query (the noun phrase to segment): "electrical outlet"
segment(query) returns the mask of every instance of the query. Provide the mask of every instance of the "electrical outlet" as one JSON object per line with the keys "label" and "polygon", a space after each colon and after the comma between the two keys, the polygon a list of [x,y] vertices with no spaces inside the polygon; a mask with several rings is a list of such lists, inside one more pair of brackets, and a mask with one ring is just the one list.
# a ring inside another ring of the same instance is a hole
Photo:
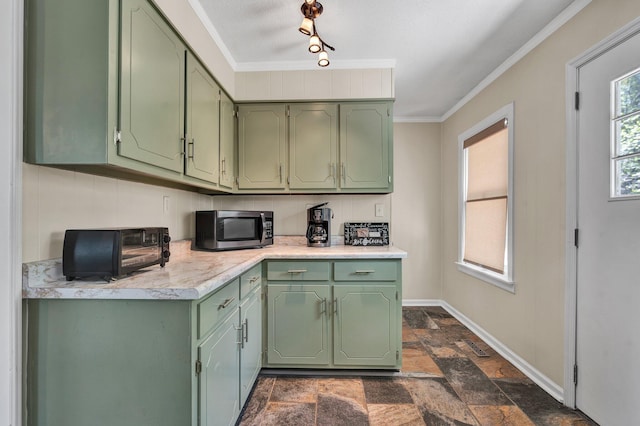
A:
{"label": "electrical outlet", "polygon": [[168,214],[170,211],[170,197],[168,196],[163,196],[163,212],[164,214]]}
{"label": "electrical outlet", "polygon": [[378,217],[384,217],[384,204],[375,204],[375,216]]}

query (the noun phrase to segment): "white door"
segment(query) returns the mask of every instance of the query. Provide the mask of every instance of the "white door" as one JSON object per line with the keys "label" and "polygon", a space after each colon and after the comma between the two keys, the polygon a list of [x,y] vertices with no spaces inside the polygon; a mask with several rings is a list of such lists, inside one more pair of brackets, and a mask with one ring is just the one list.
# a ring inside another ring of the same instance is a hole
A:
{"label": "white door", "polygon": [[[578,382],[576,388],[576,406],[602,426],[640,425],[640,107],[640,35],[636,35],[579,68],[580,105],[578,115],[578,211],[579,245],[577,253],[577,313],[576,358],[578,370]],[[617,197],[619,191],[637,195]]]}

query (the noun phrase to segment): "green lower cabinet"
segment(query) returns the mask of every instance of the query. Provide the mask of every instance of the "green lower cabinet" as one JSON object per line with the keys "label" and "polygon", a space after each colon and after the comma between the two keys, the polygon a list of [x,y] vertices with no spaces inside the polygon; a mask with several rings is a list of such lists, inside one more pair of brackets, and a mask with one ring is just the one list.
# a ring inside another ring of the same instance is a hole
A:
{"label": "green lower cabinet", "polygon": [[239,376],[239,353],[237,349],[239,335],[237,327],[237,309],[213,334],[202,343],[198,349],[198,358],[201,363],[201,371],[198,377],[198,382],[200,415],[199,426],[234,425],[240,409]]}
{"label": "green lower cabinet", "polygon": [[106,300],[84,300],[44,299],[25,301],[26,328],[25,343],[26,368],[25,377],[26,386],[24,424],[48,426],[128,426],[151,425],[158,426],[195,425],[197,404],[193,397],[194,361],[192,357],[190,301]]}
{"label": "green lower cabinet", "polygon": [[330,361],[329,330],[329,317],[328,312],[330,300],[330,285],[324,284],[303,283],[305,284],[269,284],[267,290],[267,315],[267,343],[268,347],[267,360],[268,364],[280,365],[328,366]]}
{"label": "green lower cabinet", "polygon": [[[390,369],[399,370],[401,366],[401,260],[389,260],[283,261],[270,261],[267,265],[267,311],[265,328],[267,351],[265,367],[280,368]],[[305,280],[312,277],[317,281]]]}
{"label": "green lower cabinet", "polygon": [[[25,401],[24,424],[32,426],[144,426],[225,426],[235,424],[261,367],[262,333],[261,264],[215,291],[200,300],[120,300],[34,299],[25,301]],[[241,293],[240,282],[248,284],[248,294]]]}
{"label": "green lower cabinet", "polygon": [[394,367],[399,361],[397,310],[397,290],[395,285],[334,285],[333,290],[335,305],[335,310],[333,318],[334,328],[334,364],[344,366],[383,366]]}

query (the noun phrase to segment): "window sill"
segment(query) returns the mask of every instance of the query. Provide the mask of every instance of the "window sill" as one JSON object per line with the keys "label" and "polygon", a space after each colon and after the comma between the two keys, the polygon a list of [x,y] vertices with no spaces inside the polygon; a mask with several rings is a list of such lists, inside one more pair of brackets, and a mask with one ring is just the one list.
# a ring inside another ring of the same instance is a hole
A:
{"label": "window sill", "polygon": [[480,267],[461,262],[455,262],[459,271],[496,286],[504,290],[515,294],[515,282],[508,279],[504,276]]}

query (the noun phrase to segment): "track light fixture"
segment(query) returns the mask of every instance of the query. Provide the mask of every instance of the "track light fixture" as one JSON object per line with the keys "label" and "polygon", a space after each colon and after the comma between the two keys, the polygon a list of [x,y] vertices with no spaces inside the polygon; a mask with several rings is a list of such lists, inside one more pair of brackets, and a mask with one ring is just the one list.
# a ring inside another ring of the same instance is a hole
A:
{"label": "track light fixture", "polygon": [[312,53],[319,53],[318,61],[318,65],[325,68],[330,63],[326,49],[333,51],[336,49],[329,45],[318,35],[315,24],[315,19],[319,17],[323,12],[323,8],[322,4],[314,0],[305,0],[301,7],[301,11],[304,17],[299,29],[300,32],[310,37],[308,50]]}

